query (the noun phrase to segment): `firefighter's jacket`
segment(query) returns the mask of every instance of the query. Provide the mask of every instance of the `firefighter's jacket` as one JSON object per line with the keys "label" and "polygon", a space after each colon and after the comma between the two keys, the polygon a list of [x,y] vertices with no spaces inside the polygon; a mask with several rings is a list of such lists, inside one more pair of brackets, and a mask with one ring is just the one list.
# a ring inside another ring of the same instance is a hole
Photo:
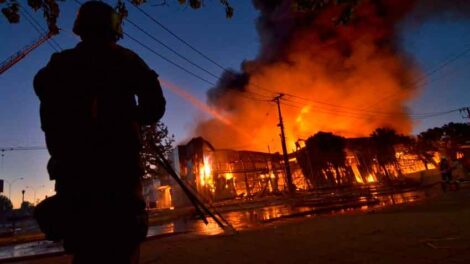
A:
{"label": "firefighter's jacket", "polygon": [[[48,65],[39,71],[34,80],[34,89],[40,100],[41,127],[45,134],[46,142],[51,158],[48,166],[50,177],[58,180],[66,179],[74,184],[91,180],[95,181],[100,179],[107,182],[121,182],[126,185],[125,172],[134,171],[139,161],[138,154],[141,147],[140,126],[157,122],[162,117],[165,110],[165,102],[157,74],[147,66],[143,60],[133,52],[114,43],[91,43],[81,42],[75,48],[53,54]],[[95,179],[86,178],[92,174]]]}

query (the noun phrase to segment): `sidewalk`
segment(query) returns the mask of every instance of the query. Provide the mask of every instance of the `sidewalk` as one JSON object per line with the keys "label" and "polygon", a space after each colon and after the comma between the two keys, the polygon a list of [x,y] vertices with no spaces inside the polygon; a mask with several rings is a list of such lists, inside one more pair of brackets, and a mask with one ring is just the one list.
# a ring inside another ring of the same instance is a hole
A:
{"label": "sidewalk", "polygon": [[[274,222],[262,228],[244,231],[237,235],[205,237],[186,235],[147,241],[142,245],[141,263],[198,263],[213,264],[232,263],[236,264],[247,263],[402,263],[470,263],[470,191],[468,187],[457,192],[451,192],[421,203],[405,205],[374,211],[335,215],[325,215],[308,218],[294,219],[282,222]],[[15,263],[69,263],[71,258],[60,256]]]}

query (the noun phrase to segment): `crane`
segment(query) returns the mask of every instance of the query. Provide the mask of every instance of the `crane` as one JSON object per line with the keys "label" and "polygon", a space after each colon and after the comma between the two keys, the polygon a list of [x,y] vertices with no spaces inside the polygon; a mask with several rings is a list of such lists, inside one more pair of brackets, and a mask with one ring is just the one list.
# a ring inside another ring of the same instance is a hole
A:
{"label": "crane", "polygon": [[18,62],[35,49],[41,45],[52,37],[58,33],[49,32],[41,36],[34,42],[26,46],[11,56],[0,64],[0,75],[2,74]]}

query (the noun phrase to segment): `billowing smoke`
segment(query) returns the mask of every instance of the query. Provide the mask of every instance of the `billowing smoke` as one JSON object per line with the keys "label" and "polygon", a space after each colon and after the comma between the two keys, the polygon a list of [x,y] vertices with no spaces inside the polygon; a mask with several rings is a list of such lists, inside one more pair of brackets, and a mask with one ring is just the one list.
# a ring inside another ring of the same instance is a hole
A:
{"label": "billowing smoke", "polygon": [[[216,86],[208,91],[208,102],[240,129],[234,129],[215,119],[200,122],[195,129],[195,135],[202,136],[218,147],[266,150],[268,145],[274,150],[279,151],[279,134],[276,104],[266,102],[278,93],[285,93],[281,104],[289,150],[294,147],[293,142],[300,138],[304,139],[320,131],[328,131],[348,137],[369,135],[376,127],[391,127],[402,133],[411,132],[412,122],[404,103],[417,95],[420,72],[400,47],[398,41],[399,28],[412,17],[414,21],[423,21],[433,15],[439,15],[444,17],[465,16],[470,13],[470,1],[462,0],[380,0],[344,1],[347,4],[336,4],[332,1],[317,1],[325,4],[307,11],[296,8],[293,0],[253,0],[253,4],[261,12],[257,24],[261,45],[257,59],[243,62],[241,72],[224,72]],[[345,16],[349,20],[343,24]]]}

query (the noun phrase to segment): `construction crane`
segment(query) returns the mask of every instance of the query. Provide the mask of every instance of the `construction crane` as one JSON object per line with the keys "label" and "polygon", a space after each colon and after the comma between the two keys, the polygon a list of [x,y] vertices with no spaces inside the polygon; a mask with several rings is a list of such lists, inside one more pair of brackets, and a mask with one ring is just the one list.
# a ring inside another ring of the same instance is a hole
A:
{"label": "construction crane", "polygon": [[2,166],[3,168],[3,160],[5,156],[5,152],[18,151],[23,151],[40,150],[47,150],[47,147],[45,146],[36,146],[18,147],[2,147],[0,145],[1,168]]}
{"label": "construction crane", "polygon": [[41,36],[41,37],[31,44],[30,44],[23,48],[19,51],[11,56],[0,64],[0,75],[2,74],[18,62],[35,49],[41,45],[55,35],[55,33],[50,32]]}

